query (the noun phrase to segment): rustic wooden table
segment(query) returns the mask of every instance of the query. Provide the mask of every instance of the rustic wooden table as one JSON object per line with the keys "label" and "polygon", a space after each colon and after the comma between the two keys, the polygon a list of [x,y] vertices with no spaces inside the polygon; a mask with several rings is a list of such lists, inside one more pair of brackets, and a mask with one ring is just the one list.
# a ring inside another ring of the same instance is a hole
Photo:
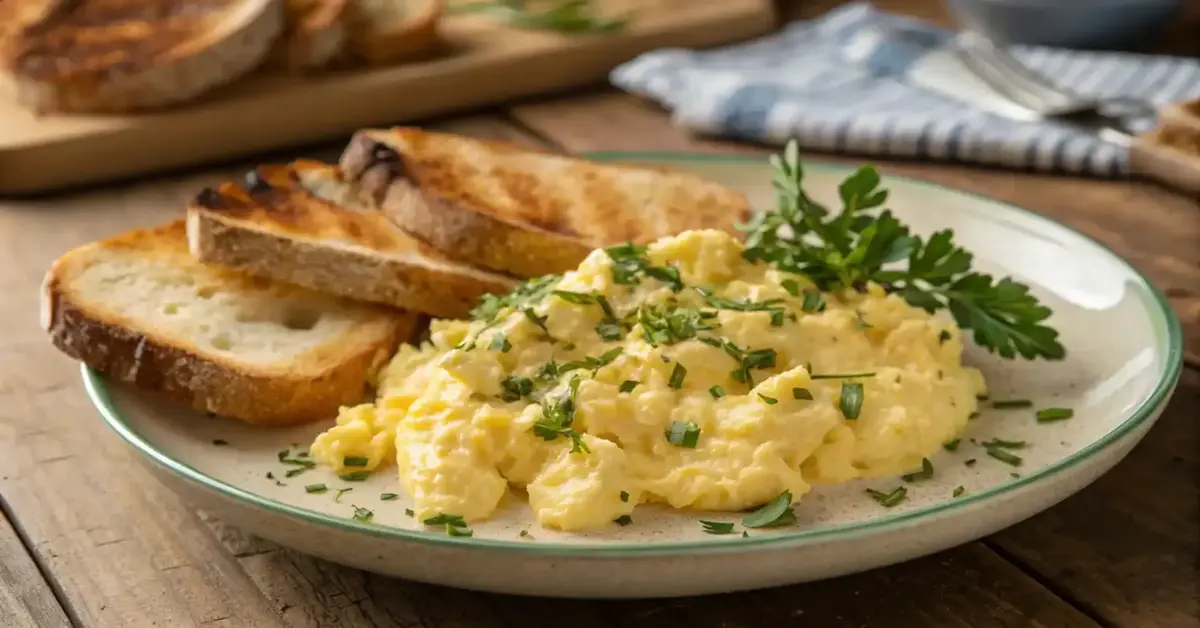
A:
{"label": "rustic wooden table", "polygon": [[[1149,184],[1036,175],[927,164],[884,162],[883,171],[924,178],[1021,205],[1067,223],[1104,242],[1144,271],[1167,293],[1185,328],[1187,365],[1172,403],[1156,426],[1124,462],[1093,485],[1049,511],[984,540],[908,563],[829,581],[757,592],[692,599],[622,602],[536,600],[465,592],[374,576],[314,559],[243,535],[195,512],[155,482],[96,417],[82,390],[76,365],[50,348],[37,325],[35,296],[44,270],[62,252],[87,241],[176,215],[193,190],[244,169],[246,164],[25,202],[0,203],[0,416],[0,626],[424,627],[625,626],[812,626],[818,628],[965,627],[1200,627],[1200,428],[1200,203]],[[697,140],[671,127],[665,114],[626,95],[600,91],[431,123],[434,128],[573,152],[608,149],[759,153],[755,147]],[[877,2],[943,20],[935,2]],[[1200,54],[1197,20],[1179,41]],[[807,3],[801,12],[814,13],[835,1]],[[325,159],[337,153],[333,147],[307,153]]]}

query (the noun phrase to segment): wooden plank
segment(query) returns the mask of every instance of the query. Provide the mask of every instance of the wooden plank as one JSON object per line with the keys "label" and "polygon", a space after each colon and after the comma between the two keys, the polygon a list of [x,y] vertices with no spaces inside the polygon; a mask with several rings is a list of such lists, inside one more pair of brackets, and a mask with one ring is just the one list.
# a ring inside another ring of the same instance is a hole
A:
{"label": "wooden plank", "polygon": [[1090,487],[1056,507],[991,538],[989,542],[1009,556],[1054,584],[1055,590],[1079,602],[1114,625],[1134,627],[1200,628],[1200,571],[1195,560],[1200,556],[1200,424],[1200,370],[1186,368],[1172,403],[1156,425],[1125,461]]}
{"label": "wooden plank", "polygon": [[28,193],[205,163],[308,142],[326,141],[351,133],[359,127],[420,118],[603,81],[614,66],[647,50],[668,46],[701,47],[748,38],[768,31],[776,25],[771,0],[659,0],[638,3],[636,16],[625,31],[593,36],[512,28],[484,15],[468,14],[448,16],[442,29],[450,51],[444,57],[392,67],[310,76],[256,74],[198,102],[167,111],[127,116],[38,116],[0,100],[0,194]]}
{"label": "wooden plank", "polygon": [[80,385],[78,367],[51,347],[38,327],[34,298],[48,264],[66,249],[132,226],[153,224],[180,213],[182,200],[211,176],[162,182],[129,190],[108,190],[89,195],[76,195],[33,204],[0,203],[0,292],[22,296],[0,300],[0,411],[0,489],[37,557],[61,588],[64,603],[81,625],[90,627],[171,626],[283,626],[275,611],[189,509],[150,477],[97,418]]}
{"label": "wooden plank", "polygon": [[[1200,202],[1150,183],[1021,173],[951,165],[814,154],[809,159],[848,164],[877,163],[882,173],[916,177],[1012,203],[1055,218],[1106,244],[1149,276],[1167,295],[1185,328],[1185,352],[1190,363],[1200,364],[1200,243]],[[735,154],[766,154],[774,149],[693,137],[667,123],[668,117],[658,108],[625,94],[607,92],[587,96],[512,107],[512,116],[533,131],[550,138],[574,152],[601,150],[656,150]]]}
{"label": "wooden plank", "polygon": [[43,628],[69,628],[71,624],[64,611],[55,598],[50,586],[39,571],[4,512],[0,510],[0,618],[5,626],[16,628],[34,627]]}
{"label": "wooden plank", "polygon": [[[1198,553],[1196,493],[1198,475],[1196,417],[1200,410],[1197,370],[1187,369],[1173,404],[1143,445],[1097,484],[1058,507],[1013,528],[988,541],[1006,555],[1017,559],[1049,584],[1114,626],[1198,626],[1195,591],[1200,590],[1200,578],[1191,562]],[[1015,203],[1056,218],[1099,239],[1146,272],[1166,292],[1184,324],[1188,359],[1200,364],[1200,205],[1191,200],[1149,184],[1048,176],[890,161],[881,164],[885,172],[919,177]],[[583,99],[515,107],[511,114],[530,129],[574,150],[671,150],[757,154],[770,150],[695,138],[664,125],[664,113],[626,95],[606,93]],[[819,155],[811,158],[846,163],[861,163],[863,159]],[[611,128],[627,129],[629,133],[613,134]]]}

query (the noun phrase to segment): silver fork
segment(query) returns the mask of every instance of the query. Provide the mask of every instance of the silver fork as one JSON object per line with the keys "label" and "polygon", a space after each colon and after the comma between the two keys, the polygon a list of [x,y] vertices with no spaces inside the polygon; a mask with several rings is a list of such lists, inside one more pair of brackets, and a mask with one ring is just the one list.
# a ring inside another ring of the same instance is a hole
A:
{"label": "silver fork", "polygon": [[1133,140],[1133,132],[1125,122],[1127,118],[1157,115],[1153,103],[1142,99],[1121,97],[1099,99],[1086,97],[1057,85],[1026,66],[1008,52],[983,35],[973,31],[962,31],[956,37],[958,56],[969,69],[993,89],[1013,103],[1040,118],[1061,120],[1098,132],[1104,139],[1127,145]]}

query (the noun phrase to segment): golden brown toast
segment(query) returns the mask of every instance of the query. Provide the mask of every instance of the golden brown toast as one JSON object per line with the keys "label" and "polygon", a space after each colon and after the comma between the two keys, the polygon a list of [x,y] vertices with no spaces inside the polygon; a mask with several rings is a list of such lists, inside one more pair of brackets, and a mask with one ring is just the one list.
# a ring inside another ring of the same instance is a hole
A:
{"label": "golden brown toast", "polygon": [[330,65],[345,52],[351,19],[351,0],[286,0],[286,24],[284,34],[277,42],[270,59],[271,66],[295,72],[301,72],[318,70]]}
{"label": "golden brown toast", "polygon": [[690,174],[649,168],[604,164],[532,150],[508,144],[407,128],[362,131],[356,134],[340,160],[346,176],[360,182],[398,225],[445,254],[473,264],[525,277],[571,270],[594,248],[628,242],[643,243],[689,230],[712,228],[737,234],[734,224],[748,220],[752,208],[741,193]]}
{"label": "golden brown toast", "polygon": [[16,95],[18,101],[39,111],[118,112],[163,106],[185,101],[249,73],[263,61],[285,23],[281,0],[5,0],[0,5],[0,22],[11,24],[0,52],[0,78]]}
{"label": "golden brown toast", "polygon": [[352,14],[348,45],[348,53],[353,62],[373,66],[397,64],[426,57],[436,52],[441,43],[438,27],[446,6],[446,0],[352,0],[351,5]]}
{"label": "golden brown toast", "polygon": [[253,423],[278,425],[333,418],[340,406],[360,403],[370,380],[400,342],[413,339],[421,317],[415,314],[351,301],[203,264],[189,254],[182,219],[158,228],[130,232],[72,250],[57,260],[47,274],[42,291],[42,325],[57,348],[112,378],[165,395],[194,408]]}
{"label": "golden brown toast", "polygon": [[202,261],[218,263],[245,272],[359,300],[375,302],[443,317],[464,317],[483,293],[504,293],[516,286],[513,278],[474,268],[446,257],[397,228],[387,217],[377,211],[356,185],[344,181],[337,167],[306,159],[289,165],[262,166],[250,172],[242,182],[228,182],[201,192],[188,205],[188,234],[192,253]]}

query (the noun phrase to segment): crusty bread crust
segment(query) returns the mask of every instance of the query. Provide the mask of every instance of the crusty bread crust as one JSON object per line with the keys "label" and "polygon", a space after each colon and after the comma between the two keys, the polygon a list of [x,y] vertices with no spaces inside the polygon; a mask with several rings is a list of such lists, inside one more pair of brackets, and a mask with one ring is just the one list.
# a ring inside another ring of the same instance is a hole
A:
{"label": "crusty bread crust", "polygon": [[266,166],[255,169],[257,179],[270,188],[254,194],[233,182],[220,185],[215,197],[193,199],[188,208],[188,236],[191,253],[202,261],[216,263],[252,274],[358,300],[380,303],[446,318],[464,317],[484,293],[505,293],[517,285],[513,279],[454,262],[407,236],[384,216],[371,210],[359,211],[320,198],[301,184],[297,173],[326,173],[325,177],[336,184],[337,170],[318,162],[301,161],[289,166]]}
{"label": "crusty bread crust", "polygon": [[438,26],[445,10],[446,0],[429,0],[424,11],[404,21],[385,28],[380,28],[359,16],[349,35],[348,49],[355,62],[371,66],[392,65],[424,58],[436,52],[442,43]]}
{"label": "crusty bread crust", "polygon": [[318,70],[330,65],[344,52],[348,37],[348,23],[350,19],[350,0],[286,0],[287,17],[285,33],[277,42],[268,62],[271,68],[282,69],[292,72],[305,72]]}
{"label": "crusty bread crust", "polygon": [[[628,242],[643,243],[691,229],[715,228],[740,236],[733,225],[748,220],[751,208],[743,195],[689,174],[660,169],[595,163],[529,149],[502,142],[478,140],[406,128],[360,131],[354,136],[339,162],[346,178],[359,182],[397,225],[449,257],[526,278],[574,269],[593,249]],[[546,172],[536,172],[533,163],[545,165]],[[657,205],[648,208],[647,194]]]}
{"label": "crusty bread crust", "polygon": [[[211,0],[208,5],[221,4],[208,19],[177,15],[180,2],[161,0],[155,5],[148,0],[147,15],[158,15],[157,20],[141,24],[145,36],[129,37],[129,7],[119,2],[50,0],[58,5],[15,31],[0,53],[0,88],[12,93],[20,104],[41,113],[58,112],[115,113],[162,107],[185,102],[251,72],[263,62],[284,26],[284,12],[281,0]],[[107,47],[73,47],[79,39],[103,42]]]}
{"label": "crusty bread crust", "polygon": [[[300,369],[292,373],[254,371],[230,361],[192,351],[151,332],[134,329],[126,323],[78,302],[69,286],[70,253],[55,263],[47,274],[42,287],[41,304],[42,325],[56,348],[111,378],[156,392],[198,410],[261,425],[287,425],[334,417],[340,406],[361,402],[368,382],[390,357],[400,342],[415,338],[420,317],[398,312],[388,328],[370,330],[371,337],[364,337],[353,343],[361,347],[357,352],[313,374]],[[182,224],[172,228],[182,241]],[[137,237],[145,232],[135,232],[129,236]]]}

